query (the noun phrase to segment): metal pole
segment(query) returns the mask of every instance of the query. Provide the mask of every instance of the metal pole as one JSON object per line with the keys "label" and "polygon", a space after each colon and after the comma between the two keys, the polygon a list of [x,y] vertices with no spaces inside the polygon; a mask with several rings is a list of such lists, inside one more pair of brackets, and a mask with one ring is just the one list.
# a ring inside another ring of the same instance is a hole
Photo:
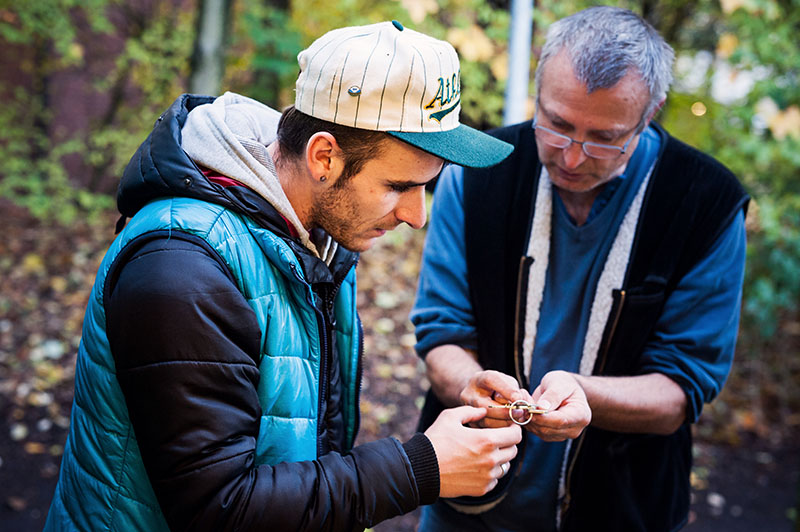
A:
{"label": "metal pole", "polygon": [[512,0],[511,7],[511,19],[509,41],[509,62],[508,77],[505,95],[505,102],[503,124],[507,125],[520,122],[527,118],[526,113],[530,72],[530,59],[532,34],[533,0]]}

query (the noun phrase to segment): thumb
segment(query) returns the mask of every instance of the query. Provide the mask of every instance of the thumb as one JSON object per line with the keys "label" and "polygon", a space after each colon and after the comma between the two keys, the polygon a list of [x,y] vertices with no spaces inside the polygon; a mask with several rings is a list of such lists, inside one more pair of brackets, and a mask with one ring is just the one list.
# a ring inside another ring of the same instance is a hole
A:
{"label": "thumb", "polygon": [[451,409],[451,410],[461,424],[463,425],[483,419],[487,414],[487,410],[484,408],[478,408],[470,406],[462,406]]}
{"label": "thumb", "polygon": [[540,384],[535,391],[534,398],[539,392],[535,403],[542,408],[548,410],[553,410],[558,409],[561,405],[575,390],[576,384],[574,379],[564,372],[560,371],[554,371],[545,375]]}
{"label": "thumb", "polygon": [[541,394],[535,403],[538,407],[544,410],[550,410],[557,409],[560,405],[562,401],[560,394],[557,390],[551,389]]}

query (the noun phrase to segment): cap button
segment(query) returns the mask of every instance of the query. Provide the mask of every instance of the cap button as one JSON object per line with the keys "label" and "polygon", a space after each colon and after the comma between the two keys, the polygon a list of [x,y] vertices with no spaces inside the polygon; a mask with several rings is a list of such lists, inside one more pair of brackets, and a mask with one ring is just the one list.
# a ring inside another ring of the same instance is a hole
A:
{"label": "cap button", "polygon": [[397,20],[393,20],[392,23],[396,29],[397,28],[399,31],[403,31],[404,29],[403,25],[398,21]]}

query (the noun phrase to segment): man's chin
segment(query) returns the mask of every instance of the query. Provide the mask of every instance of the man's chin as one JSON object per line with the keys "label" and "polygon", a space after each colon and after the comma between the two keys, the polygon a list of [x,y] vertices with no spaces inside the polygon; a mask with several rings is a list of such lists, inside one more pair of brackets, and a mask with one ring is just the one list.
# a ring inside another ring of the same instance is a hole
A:
{"label": "man's chin", "polygon": [[339,245],[350,251],[357,252],[362,252],[371,248],[380,237],[393,229],[374,229],[356,236],[342,237],[335,239]]}
{"label": "man's chin", "polygon": [[569,190],[586,188],[588,186],[586,174],[572,173],[564,171],[555,166],[548,166],[548,173],[553,184],[561,188]]}
{"label": "man's chin", "polygon": [[591,191],[599,185],[600,183],[592,178],[585,175],[566,174],[558,172],[550,173],[550,180],[555,187],[561,190],[573,193],[586,193]]}
{"label": "man's chin", "polygon": [[378,236],[370,238],[364,238],[350,239],[344,242],[339,242],[339,245],[350,251],[360,253],[366,251],[372,247],[375,243],[378,237]]}

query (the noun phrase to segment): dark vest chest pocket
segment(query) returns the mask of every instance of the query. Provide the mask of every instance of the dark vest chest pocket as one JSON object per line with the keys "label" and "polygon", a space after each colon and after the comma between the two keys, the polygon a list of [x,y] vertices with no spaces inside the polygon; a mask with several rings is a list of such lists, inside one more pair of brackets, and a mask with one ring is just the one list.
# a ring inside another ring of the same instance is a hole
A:
{"label": "dark vest chest pocket", "polygon": [[605,335],[606,356],[601,361],[600,371],[607,375],[626,375],[635,374],[642,351],[652,335],[656,324],[662,312],[667,296],[666,280],[658,277],[648,277],[645,282],[617,294]]}

